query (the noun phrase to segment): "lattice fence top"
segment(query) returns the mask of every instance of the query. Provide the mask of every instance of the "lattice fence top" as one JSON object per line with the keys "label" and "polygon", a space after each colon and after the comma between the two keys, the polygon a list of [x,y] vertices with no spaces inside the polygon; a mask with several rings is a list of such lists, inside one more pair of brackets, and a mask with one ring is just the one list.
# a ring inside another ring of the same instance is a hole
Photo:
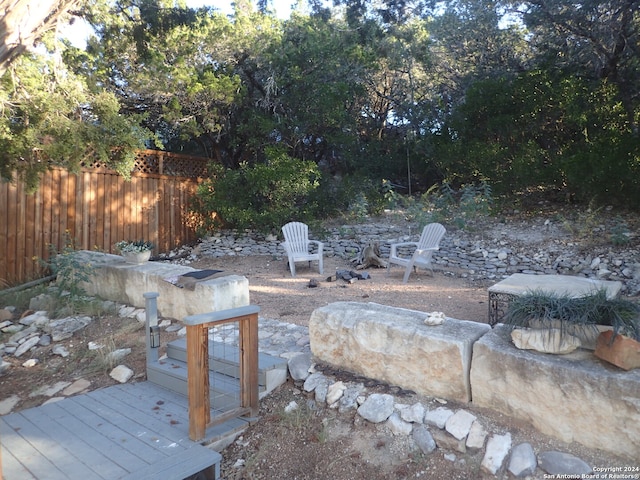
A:
{"label": "lattice fence top", "polygon": [[[191,178],[206,177],[208,173],[208,159],[204,158],[161,151],[151,150],[142,150],[137,152],[132,173],[141,173],[166,175],[187,177]],[[109,168],[106,165],[98,161],[91,162],[87,160],[81,164],[84,168],[103,169]]]}

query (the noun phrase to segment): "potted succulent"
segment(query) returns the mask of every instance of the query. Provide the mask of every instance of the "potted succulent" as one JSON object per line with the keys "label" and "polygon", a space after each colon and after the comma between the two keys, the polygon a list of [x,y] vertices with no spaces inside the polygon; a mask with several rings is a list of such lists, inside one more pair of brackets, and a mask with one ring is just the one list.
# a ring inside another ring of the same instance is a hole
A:
{"label": "potted succulent", "polygon": [[136,264],[141,264],[146,262],[150,259],[151,252],[154,246],[151,242],[143,240],[129,241],[131,240],[124,240],[116,243],[115,246],[120,255],[129,263]]}

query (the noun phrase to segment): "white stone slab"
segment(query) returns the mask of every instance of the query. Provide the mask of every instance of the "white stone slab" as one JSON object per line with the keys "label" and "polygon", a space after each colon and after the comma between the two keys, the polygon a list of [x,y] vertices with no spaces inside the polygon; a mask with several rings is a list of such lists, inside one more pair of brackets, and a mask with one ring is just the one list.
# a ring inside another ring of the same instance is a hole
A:
{"label": "white stone slab", "polygon": [[315,310],[311,316],[309,324],[310,343],[312,352],[320,361],[360,374],[424,394],[466,402],[471,400],[469,376],[473,343],[491,328],[487,325],[479,323],[448,318],[442,325],[428,326],[423,323],[428,313],[370,303],[348,302],[336,302]]}
{"label": "white stone slab", "polygon": [[562,275],[535,275],[518,273],[512,275],[498,283],[488,289],[489,293],[497,293],[518,296],[535,291],[539,291],[562,295],[566,295],[577,298],[593,294],[602,289],[606,289],[608,298],[616,298],[622,287],[621,281],[611,281],[599,280],[582,277]]}
{"label": "white stone slab", "polygon": [[180,288],[164,279],[181,275],[198,270],[186,266],[157,262],[150,262],[140,265],[126,264],[121,256],[87,251],[82,253],[88,257],[95,268],[91,281],[82,285],[89,295],[96,295],[104,299],[125,303],[140,308],[145,308],[145,300],[143,296],[144,292],[158,292],[157,306],[159,315],[180,320],[187,316],[234,308],[249,305],[249,285],[246,277],[224,272],[219,277],[195,283],[194,289]]}

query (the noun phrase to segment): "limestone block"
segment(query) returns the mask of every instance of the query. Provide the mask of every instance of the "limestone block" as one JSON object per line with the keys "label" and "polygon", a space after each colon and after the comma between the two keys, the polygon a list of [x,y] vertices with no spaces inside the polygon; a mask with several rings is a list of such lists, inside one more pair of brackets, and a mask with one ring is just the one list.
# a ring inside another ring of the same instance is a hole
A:
{"label": "limestone block", "polygon": [[544,354],[527,350],[519,350],[511,343],[509,327],[498,325],[474,344],[471,372],[471,384],[474,404],[480,407],[490,408],[506,415],[526,421],[543,433],[568,443],[577,442],[590,448],[599,449],[634,459],[640,458],[640,431],[637,427],[640,423],[640,370],[626,372],[615,369],[597,359],[592,352],[581,349],[563,356]]}
{"label": "limestone block", "polygon": [[91,280],[81,285],[89,295],[96,295],[104,299],[125,303],[140,308],[145,308],[145,300],[143,296],[144,292],[158,292],[157,306],[159,315],[180,320],[187,316],[249,305],[249,287],[247,277],[229,274],[195,283],[194,289],[180,288],[164,279],[179,276],[196,270],[190,267],[158,262],[149,262],[139,265],[126,264],[121,256],[85,251],[83,253],[95,268]]}
{"label": "limestone block", "polygon": [[485,324],[447,318],[443,324],[435,326],[424,325],[428,313],[370,303],[348,302],[336,302],[315,310],[311,316],[309,324],[310,343],[312,352],[317,359],[340,368],[424,394],[466,402],[471,400],[469,376],[473,343],[491,328]]}

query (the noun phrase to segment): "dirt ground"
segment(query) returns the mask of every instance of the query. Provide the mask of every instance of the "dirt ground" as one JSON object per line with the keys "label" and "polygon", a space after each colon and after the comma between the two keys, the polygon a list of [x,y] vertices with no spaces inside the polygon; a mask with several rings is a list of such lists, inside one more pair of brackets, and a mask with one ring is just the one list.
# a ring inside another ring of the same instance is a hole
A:
{"label": "dirt ground", "polygon": [[[428,312],[441,311],[447,316],[461,320],[472,320],[486,323],[488,317],[487,284],[472,283],[436,269],[433,276],[430,271],[418,269],[417,273],[412,273],[407,284],[402,283],[403,269],[393,266],[388,276],[386,269],[374,268],[363,270],[371,278],[348,283],[340,279],[330,282],[325,281],[339,269],[355,270],[348,260],[330,256],[324,260],[324,273],[320,274],[315,263],[309,267],[304,263],[296,264],[296,277],[291,276],[285,258],[274,259],[270,256],[244,256],[201,259],[190,265],[198,269],[211,268],[245,276],[249,279],[250,301],[261,308],[260,316],[285,322],[307,326],[313,310],[334,302],[370,302]],[[315,280],[318,287],[310,288],[310,280]]]}
{"label": "dirt ground", "polygon": [[[394,478],[424,478],[436,480],[469,480],[487,478],[513,478],[503,470],[495,477],[481,472],[482,453],[464,453],[440,449],[430,455],[419,454],[410,447],[407,436],[395,437],[382,427],[371,424],[354,415],[316,406],[298,384],[288,382],[261,401],[259,420],[223,452],[222,478],[230,480],[249,479],[282,480],[301,479],[371,480]],[[238,257],[203,259],[191,264],[194,268],[214,268],[246,276],[249,280],[251,303],[260,306],[262,317],[307,326],[313,309],[338,301],[371,302],[429,312],[440,311],[450,318],[487,322],[487,284],[471,283],[452,272],[436,271],[434,275],[421,270],[411,276],[407,285],[402,284],[402,268],[394,267],[388,277],[385,269],[367,269],[370,279],[349,284],[341,280],[330,282],[325,281],[337,268],[354,269],[349,261],[333,257],[325,258],[325,274],[318,274],[316,266],[297,265],[297,277],[291,278],[285,259],[268,256]],[[7,375],[0,377],[0,400],[15,394],[22,398],[16,410],[41,404],[47,397],[30,395],[41,386],[83,378],[91,380],[91,390],[116,383],[107,375],[110,367],[84,348],[90,341],[105,342],[117,348],[131,347],[132,352],[123,362],[135,371],[134,381],[145,379],[144,339],[141,325],[135,320],[124,320],[117,317],[102,317],[63,344],[73,353],[67,358],[52,355],[51,346],[37,348],[30,356],[41,359],[37,366],[29,368],[21,366],[25,359],[4,358],[14,364]],[[530,441],[536,452],[558,450],[576,455],[595,467],[616,467],[629,465],[630,461],[597,451],[589,450],[577,444],[567,445],[540,434],[528,426],[495,413],[448,402],[450,409],[466,408],[478,417],[487,430],[496,433],[512,432],[513,445]],[[409,395],[401,401],[408,404],[420,401],[429,409],[440,405],[439,400]],[[283,409],[294,400],[300,408],[286,415]],[[393,393],[390,386],[378,385],[367,390]],[[331,371],[337,380],[350,380],[349,373]],[[540,470],[530,478],[545,478]],[[315,280],[318,287],[310,288],[310,280]],[[163,343],[171,339],[170,335],[163,334]]]}

